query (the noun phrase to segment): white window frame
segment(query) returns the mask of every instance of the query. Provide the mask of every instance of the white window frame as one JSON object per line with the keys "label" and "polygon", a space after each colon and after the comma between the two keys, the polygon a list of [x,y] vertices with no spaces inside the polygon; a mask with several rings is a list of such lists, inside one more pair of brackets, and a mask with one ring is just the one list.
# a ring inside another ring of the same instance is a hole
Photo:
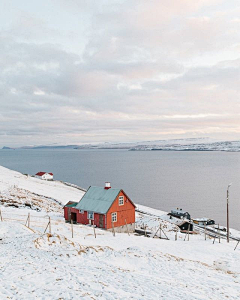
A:
{"label": "white window frame", "polygon": [[124,196],[119,196],[119,206],[125,205],[124,204]]}
{"label": "white window frame", "polygon": [[[87,218],[90,220],[94,220],[94,212],[90,211],[88,211],[87,214]],[[92,215],[92,217],[89,216]]]}
{"label": "white window frame", "polygon": [[112,223],[117,222],[117,212],[115,212],[111,214],[112,222],[114,222]]}

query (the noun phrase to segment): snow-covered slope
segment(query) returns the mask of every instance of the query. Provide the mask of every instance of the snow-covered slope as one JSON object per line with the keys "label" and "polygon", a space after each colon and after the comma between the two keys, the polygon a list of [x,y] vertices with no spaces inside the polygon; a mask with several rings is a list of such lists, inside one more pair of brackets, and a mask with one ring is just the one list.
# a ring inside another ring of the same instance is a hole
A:
{"label": "snow-covered slope", "polygon": [[235,152],[239,152],[240,150],[240,141],[226,141],[210,142],[206,140],[191,139],[187,139],[185,140],[177,140],[163,141],[156,143],[151,143],[139,145],[137,145],[131,148],[131,150],[136,150],[134,151],[141,150],[139,151],[147,150],[151,150],[174,151],[218,151]]}
{"label": "snow-covered slope", "polygon": [[[176,233],[174,226],[161,218],[164,212],[139,206],[139,211],[136,215],[138,228],[147,226],[147,230],[156,231],[160,223],[169,240],[159,238],[159,232],[156,238],[141,236],[133,234],[116,234],[95,228],[96,238],[93,227],[81,225],[73,225],[73,238],[70,224],[65,223],[60,208],[55,209],[53,195],[58,196],[54,186],[47,187],[47,182],[43,189],[45,197],[52,209],[47,212],[44,205],[41,211],[37,211],[25,206],[17,208],[0,205],[3,221],[0,220],[0,276],[1,280],[0,291],[0,299],[138,299],[165,299],[169,300],[186,299],[212,299],[216,300],[227,299],[240,299],[240,246],[234,251],[237,242],[231,242],[227,244],[226,240],[215,241],[200,234],[191,235],[188,242],[184,234],[178,232],[175,240]],[[40,191],[37,183],[31,179],[22,179],[21,174],[1,168],[1,189],[4,193],[5,200],[11,196],[12,191],[7,189],[18,182],[18,188],[15,187],[14,195],[19,193],[22,202],[29,199]],[[27,217],[30,212],[30,229],[25,226]],[[60,190],[66,189],[63,193],[69,195],[69,187],[63,185]],[[51,217],[51,234],[47,226]],[[25,180],[25,184],[20,183]],[[19,189],[24,186],[24,190]]]}
{"label": "snow-covered slope", "polygon": [[32,192],[36,194],[41,195],[52,198],[64,204],[65,204],[69,201],[79,201],[84,194],[84,192],[76,188],[70,186],[66,186],[66,185],[58,181],[47,181],[24,175],[18,172],[10,170],[1,166],[0,167],[0,192],[2,193],[10,188],[17,188],[26,190]]}
{"label": "snow-covered slope", "polygon": [[[84,149],[115,149],[142,150],[153,150],[176,151],[217,151],[240,152],[240,141],[228,141],[219,140],[208,138],[187,138],[185,139],[156,140],[150,141],[146,141],[127,143],[113,143],[109,142],[98,144],[72,145],[63,146],[59,145],[59,146],[54,145],[50,146],[29,146],[21,147],[21,149]],[[12,148],[7,147],[3,147],[3,149],[7,150]]]}

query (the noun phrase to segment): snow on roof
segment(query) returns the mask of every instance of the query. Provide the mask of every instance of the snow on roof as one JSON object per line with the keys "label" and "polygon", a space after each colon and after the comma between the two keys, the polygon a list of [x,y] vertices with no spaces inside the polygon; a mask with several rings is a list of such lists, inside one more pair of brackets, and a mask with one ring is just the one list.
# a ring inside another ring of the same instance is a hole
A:
{"label": "snow on roof", "polygon": [[173,209],[172,208],[171,213],[180,214],[190,214],[186,211],[181,210],[183,209]]}

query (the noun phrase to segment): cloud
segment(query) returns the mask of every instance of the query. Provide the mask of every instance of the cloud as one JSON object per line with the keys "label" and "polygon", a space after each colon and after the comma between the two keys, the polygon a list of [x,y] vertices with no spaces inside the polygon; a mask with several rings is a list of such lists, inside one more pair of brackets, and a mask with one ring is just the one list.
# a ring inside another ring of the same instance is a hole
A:
{"label": "cloud", "polygon": [[[197,136],[238,137],[240,132],[239,72],[240,68],[239,47],[239,26],[238,17],[233,8],[239,11],[238,5],[231,5],[223,1],[155,1],[98,1],[62,1],[53,1],[45,8],[35,7],[33,3],[28,7],[21,3],[19,7],[14,7],[15,17],[7,26],[3,25],[0,35],[0,131],[2,144],[43,143],[54,142],[62,144],[118,140],[126,141],[148,139]],[[5,8],[6,18],[11,11],[9,4]],[[57,12],[63,19],[56,18]]]}

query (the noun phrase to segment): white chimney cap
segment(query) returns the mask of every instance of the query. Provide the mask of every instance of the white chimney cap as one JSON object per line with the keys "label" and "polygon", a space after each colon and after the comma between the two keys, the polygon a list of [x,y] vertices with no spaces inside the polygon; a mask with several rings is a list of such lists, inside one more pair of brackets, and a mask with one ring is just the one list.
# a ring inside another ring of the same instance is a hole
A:
{"label": "white chimney cap", "polygon": [[111,187],[111,186],[110,182],[105,182],[105,189],[110,189]]}

